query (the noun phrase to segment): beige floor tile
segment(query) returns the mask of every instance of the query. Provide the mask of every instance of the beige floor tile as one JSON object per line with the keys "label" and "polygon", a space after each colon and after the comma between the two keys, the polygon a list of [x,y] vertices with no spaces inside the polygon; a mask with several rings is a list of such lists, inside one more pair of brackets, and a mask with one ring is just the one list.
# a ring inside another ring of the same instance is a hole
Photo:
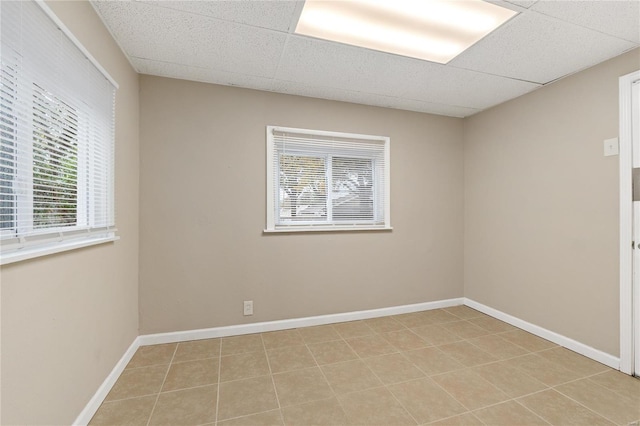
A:
{"label": "beige floor tile", "polygon": [[640,400],[640,379],[625,374],[614,370],[609,370],[609,371],[590,377],[591,380],[600,385],[621,394]]}
{"label": "beige floor tile", "polygon": [[330,426],[343,425],[347,424],[347,419],[343,409],[335,398],[330,399],[320,400],[305,404],[287,407],[282,410],[284,419],[287,426],[307,426],[311,425],[320,426]]}
{"label": "beige floor tile", "polygon": [[312,367],[317,365],[312,355],[306,346],[302,345],[300,346],[295,346],[269,350],[267,351],[267,355],[272,373],[277,373]]}
{"label": "beige floor tile", "polygon": [[424,311],[424,315],[428,320],[430,324],[439,324],[448,322],[459,321],[460,318],[450,313],[443,309],[436,309],[432,310]]}
{"label": "beige floor tile", "polygon": [[416,423],[390,392],[384,388],[376,388],[363,391],[346,394],[339,396],[338,398],[346,414],[350,424],[374,426],[375,425],[415,425]]}
{"label": "beige floor tile", "polygon": [[326,365],[321,368],[326,378],[334,392],[338,394],[363,390],[375,387],[382,386],[382,382],[377,377],[367,366],[362,360],[355,360],[341,363]]}
{"label": "beige floor tile", "polygon": [[423,312],[412,312],[414,313],[409,313],[397,315],[393,316],[392,318],[402,324],[406,327],[410,328],[423,326],[428,325],[433,323]]}
{"label": "beige floor tile", "polygon": [[426,423],[464,413],[467,409],[441,388],[428,378],[425,378],[401,383],[387,387],[418,423]]}
{"label": "beige floor tile", "polygon": [[431,347],[405,352],[404,356],[413,363],[423,372],[428,375],[433,375],[452,371],[464,368],[464,366],[447,355],[435,347]]}
{"label": "beige floor tile", "polygon": [[293,329],[294,330],[288,330],[276,331],[262,334],[264,345],[267,350],[272,349],[305,344],[301,336],[297,330]]}
{"label": "beige floor tile", "polygon": [[541,417],[548,422],[555,425],[574,425],[578,426],[589,425],[612,425],[614,424],[597,414],[554,390],[550,389],[545,391],[531,395],[518,399],[520,403]]}
{"label": "beige floor tile", "polygon": [[357,355],[345,341],[340,340],[338,341],[332,341],[313,344],[309,344],[308,347],[318,364],[321,365],[352,360],[357,358]]}
{"label": "beige floor tile", "polygon": [[126,368],[133,368],[150,366],[155,365],[169,364],[175,352],[177,345],[176,343],[167,344],[144,346],[140,346],[128,364]]}
{"label": "beige floor tile", "polygon": [[280,411],[281,410],[274,410],[256,414],[218,422],[217,426],[280,426],[284,425]]}
{"label": "beige floor tile", "polygon": [[249,335],[245,335],[222,338],[221,343],[222,347],[221,352],[222,356],[241,353],[260,351],[264,351],[264,348],[260,334],[251,334]]}
{"label": "beige floor tile", "polygon": [[472,344],[476,346],[495,357],[499,359],[506,359],[527,354],[530,352],[521,347],[511,343],[496,335],[488,335],[468,340]]}
{"label": "beige floor tile", "polygon": [[207,358],[217,358],[220,354],[220,339],[204,339],[206,340],[201,340],[182,342],[179,343],[172,362],[180,362],[197,360]]}
{"label": "beige floor tile", "polygon": [[219,387],[218,416],[218,421],[234,418],[276,409],[278,408],[278,402],[272,380],[271,376],[265,376],[230,382],[220,383]]}
{"label": "beige floor tile", "polygon": [[457,335],[464,339],[469,339],[491,334],[491,332],[484,329],[466,320],[461,321],[453,322],[446,323],[441,325],[444,329]]}
{"label": "beige floor tile", "polygon": [[89,425],[100,425],[109,426],[113,425],[132,426],[146,426],[156,401],[156,395],[142,397],[103,403],[91,420]]}
{"label": "beige floor tile", "polygon": [[614,422],[620,424],[627,424],[640,419],[640,400],[621,395],[613,391],[603,387],[588,379],[583,379],[577,381],[558,386],[555,389],[559,392],[582,404],[593,411]]}
{"label": "beige floor tile", "polygon": [[341,338],[334,328],[330,325],[321,325],[323,326],[318,326],[302,328],[297,329],[303,339],[305,343],[310,344],[330,341],[335,340],[340,340]]}
{"label": "beige floor tile", "polygon": [[484,379],[470,370],[464,370],[447,373],[433,377],[433,380],[441,386],[458,401],[471,411],[483,407],[505,401],[510,398],[506,394]]}
{"label": "beige floor tile", "polygon": [[580,378],[581,375],[571,370],[565,368],[556,363],[550,362],[534,353],[503,361],[508,365],[514,367],[519,368],[535,379],[549,386],[554,386]]}
{"label": "beige floor tile", "polygon": [[472,413],[483,422],[488,425],[504,426],[523,425],[548,425],[548,423],[516,401],[510,401],[475,411]]}
{"label": "beige floor tile", "polygon": [[534,352],[552,348],[557,346],[559,346],[549,341],[522,330],[516,330],[511,332],[500,333],[500,337],[501,337],[532,352]]}
{"label": "beige floor tile", "polygon": [[149,422],[150,425],[198,425],[213,422],[216,418],[216,409],[217,385],[162,393],[159,396],[157,402]]}
{"label": "beige floor tile", "polygon": [[[463,340],[463,338],[452,332],[442,327],[443,324],[435,324],[433,325],[425,326],[412,329],[412,331],[418,335],[431,345],[440,345],[454,342]],[[459,319],[455,316],[456,320]]]}
{"label": "beige floor tile", "polygon": [[493,333],[499,333],[513,331],[517,330],[517,328],[507,323],[491,317],[487,316],[483,317],[480,317],[468,319],[469,322],[484,329]]}
{"label": "beige floor tile", "polygon": [[354,321],[350,322],[347,322],[335,324],[333,326],[340,336],[345,339],[363,336],[372,334],[375,332],[363,321]]}
{"label": "beige floor tile", "polygon": [[444,310],[463,319],[468,319],[480,317],[486,317],[486,315],[474,309],[464,305],[457,306],[444,308]]}
{"label": "beige floor tile", "polygon": [[395,331],[380,334],[381,336],[397,349],[401,351],[406,351],[426,347],[430,344],[412,331],[412,330],[407,329],[403,330]]}
{"label": "beige floor tile", "polygon": [[265,351],[254,352],[240,353],[221,357],[220,362],[220,381],[223,382],[249,378],[253,377],[262,376],[270,374],[269,367]]}
{"label": "beige floor tile", "polygon": [[[452,417],[431,423],[429,423],[430,425],[441,426],[483,426],[484,424],[471,413],[466,413],[461,415]],[[524,426],[523,424],[519,426]]]}
{"label": "beige floor tile", "polygon": [[466,341],[463,341],[439,346],[438,348],[446,354],[460,363],[465,366],[470,367],[497,361],[497,358],[491,355]]}
{"label": "beige floor tile", "polygon": [[171,364],[169,371],[162,387],[162,391],[167,391],[195,387],[217,383],[218,379],[219,360],[215,358],[197,360]]}
{"label": "beige floor tile", "polygon": [[276,374],[274,374],[273,378],[281,407],[303,404],[317,400],[331,398],[334,394],[321,371],[318,367],[306,369]]}
{"label": "beige floor tile", "polygon": [[390,316],[385,316],[387,317],[382,317],[364,320],[365,323],[377,333],[381,333],[400,330],[405,328],[405,326]]}
{"label": "beige floor tile", "polygon": [[158,365],[124,370],[105,399],[105,401],[111,401],[148,395],[160,392],[161,387],[168,369],[170,365]]}
{"label": "beige floor tile", "polygon": [[353,350],[362,358],[381,355],[396,352],[398,351],[392,346],[382,337],[378,334],[374,334],[372,335],[364,336],[350,339],[346,339],[346,341]]}
{"label": "beige floor tile", "polygon": [[568,369],[576,372],[583,376],[588,376],[603,372],[608,371],[610,368],[600,363],[585,357],[570,350],[562,347],[556,347],[551,349],[538,352],[536,354],[550,361],[558,364]]}
{"label": "beige floor tile", "polygon": [[546,389],[546,385],[533,378],[519,369],[511,366],[504,362],[498,362],[496,363],[480,366],[473,369],[474,372],[488,381],[512,398],[516,398]]}
{"label": "beige floor tile", "polygon": [[397,353],[375,357],[364,359],[365,363],[384,384],[392,384],[423,377],[426,375],[411,362],[405,358],[402,354]]}

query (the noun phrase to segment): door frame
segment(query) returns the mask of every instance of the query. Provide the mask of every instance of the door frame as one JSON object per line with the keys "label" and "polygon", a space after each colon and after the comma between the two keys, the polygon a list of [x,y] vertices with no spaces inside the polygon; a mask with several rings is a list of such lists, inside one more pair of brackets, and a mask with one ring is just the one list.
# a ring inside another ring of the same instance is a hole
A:
{"label": "door frame", "polygon": [[640,80],[640,70],[619,77],[619,163],[620,185],[620,371],[632,375],[640,372],[640,366],[634,364],[634,334],[633,321],[634,314],[633,291],[633,210],[632,177],[633,160],[632,151],[632,86],[635,81]]}

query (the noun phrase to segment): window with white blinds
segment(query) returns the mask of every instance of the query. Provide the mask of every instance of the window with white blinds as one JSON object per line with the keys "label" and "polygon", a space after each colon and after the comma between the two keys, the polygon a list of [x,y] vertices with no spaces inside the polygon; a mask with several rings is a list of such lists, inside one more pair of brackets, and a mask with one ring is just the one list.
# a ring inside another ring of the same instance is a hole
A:
{"label": "window with white blinds", "polygon": [[0,136],[0,220],[1,264],[97,242],[114,239],[114,114],[116,85],[42,1],[1,1]]}
{"label": "window with white blinds", "polygon": [[265,232],[300,231],[361,230],[391,229],[390,220],[390,139],[386,137],[267,126],[267,225]]}

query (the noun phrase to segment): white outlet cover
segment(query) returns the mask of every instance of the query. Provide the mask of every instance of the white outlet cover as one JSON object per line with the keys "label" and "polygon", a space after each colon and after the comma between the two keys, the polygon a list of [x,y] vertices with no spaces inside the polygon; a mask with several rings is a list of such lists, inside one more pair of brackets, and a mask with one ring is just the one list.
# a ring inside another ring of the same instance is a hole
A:
{"label": "white outlet cover", "polygon": [[604,140],[604,156],[611,156],[618,155],[619,153],[619,145],[618,138],[614,138],[610,139]]}

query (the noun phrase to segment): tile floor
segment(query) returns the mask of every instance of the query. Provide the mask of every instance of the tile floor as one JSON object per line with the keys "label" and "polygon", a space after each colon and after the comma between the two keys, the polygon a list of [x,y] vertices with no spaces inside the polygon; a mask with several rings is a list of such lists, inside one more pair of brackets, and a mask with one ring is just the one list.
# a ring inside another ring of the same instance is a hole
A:
{"label": "tile floor", "polygon": [[242,336],[140,347],[92,420],[93,425],[397,425],[435,424],[440,425],[612,425],[627,425],[640,420],[640,381],[465,306],[367,320]]}

